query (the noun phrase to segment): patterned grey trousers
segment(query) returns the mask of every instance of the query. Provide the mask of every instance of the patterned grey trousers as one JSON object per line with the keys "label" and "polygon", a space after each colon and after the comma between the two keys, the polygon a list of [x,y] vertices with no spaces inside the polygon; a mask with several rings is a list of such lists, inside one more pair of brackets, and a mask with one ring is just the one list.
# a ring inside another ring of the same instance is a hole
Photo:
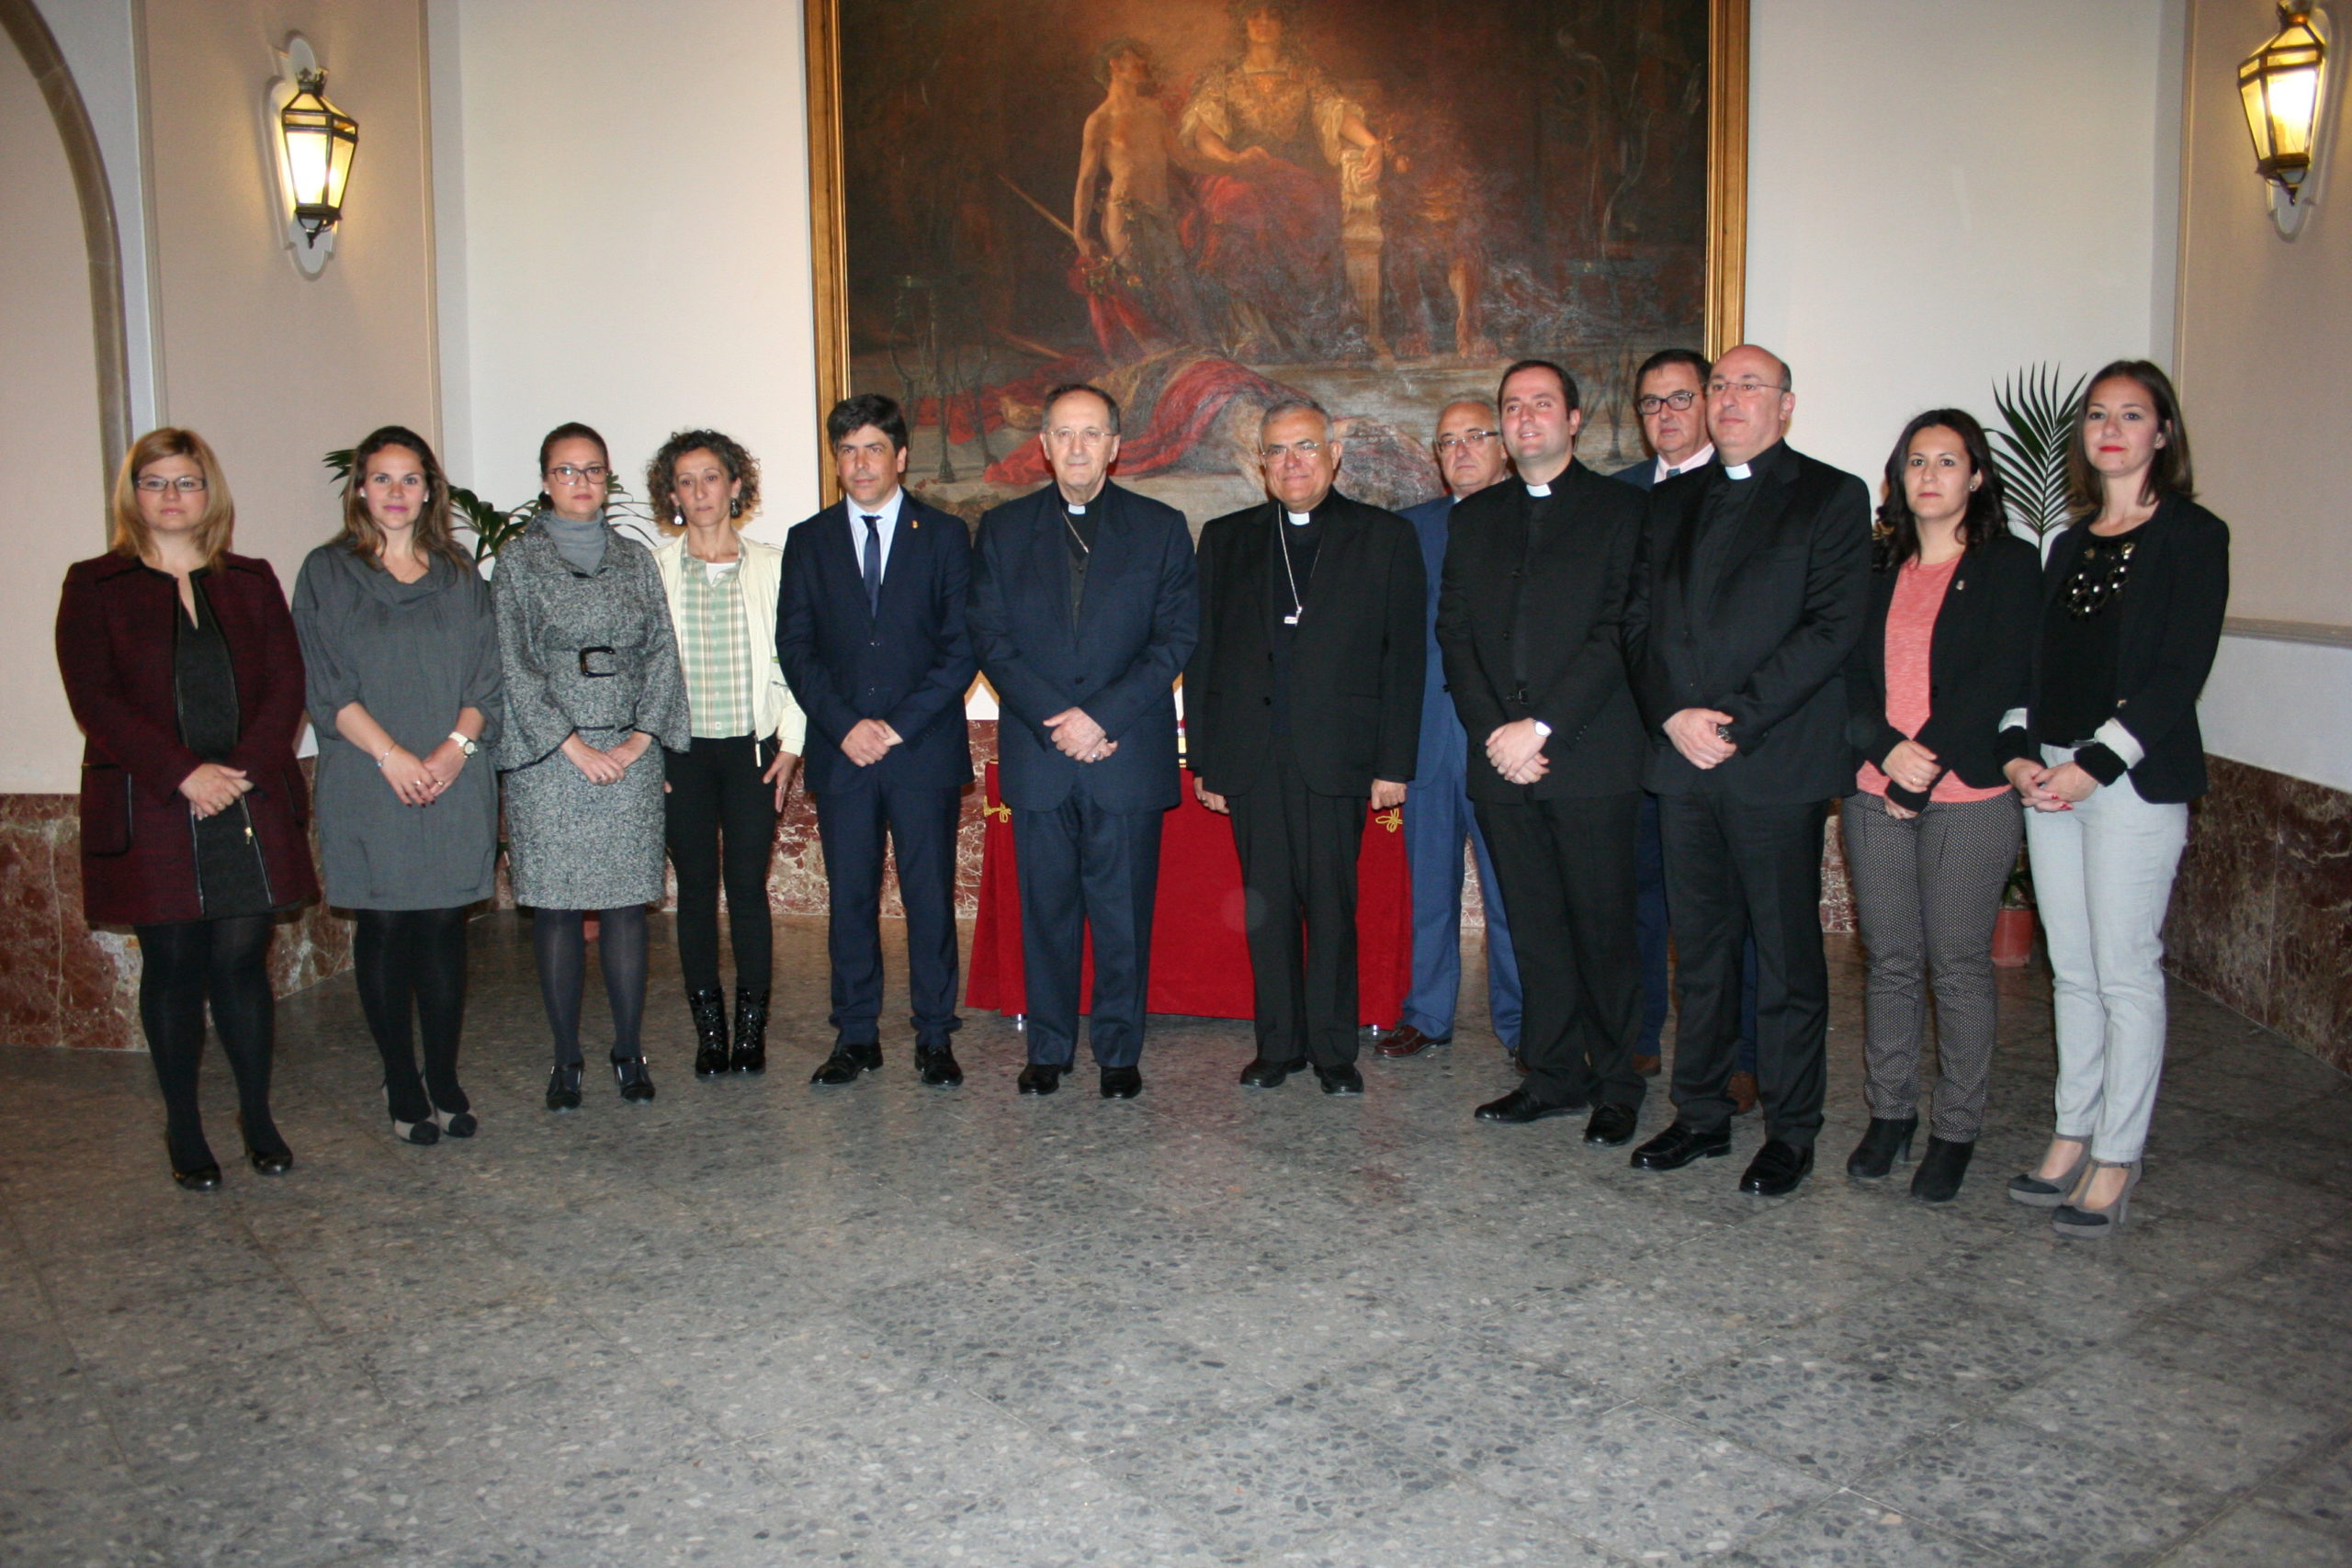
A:
{"label": "patterned grey trousers", "polygon": [[2014,794],[1974,803],[1930,802],[1923,814],[1906,820],[1891,818],[1879,795],[1857,792],[1843,803],[1842,826],[1858,921],[1867,952],[1866,1028],[1866,1100],[1871,1117],[1896,1120],[1917,1116],[1928,1027],[1927,991],[1933,987],[1939,1071],[1929,1124],[1934,1137],[1973,1143],[1981,1128],[1996,1034],[1996,993],[1991,963],[1992,930],[2007,879],[2017,860],[2023,833],[2019,804]]}

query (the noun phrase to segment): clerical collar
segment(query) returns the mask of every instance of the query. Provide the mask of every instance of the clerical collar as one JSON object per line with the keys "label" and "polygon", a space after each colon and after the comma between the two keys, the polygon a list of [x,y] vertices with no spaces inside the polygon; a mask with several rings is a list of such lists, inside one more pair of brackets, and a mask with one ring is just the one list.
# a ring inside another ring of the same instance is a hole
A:
{"label": "clerical collar", "polygon": [[1533,498],[1548,498],[1552,492],[1552,486],[1548,483],[1538,484],[1531,483],[1525,486],[1527,494]]}
{"label": "clerical collar", "polygon": [[1733,480],[1746,480],[1752,476],[1752,463],[1743,463],[1735,465],[1725,465],[1724,474]]}
{"label": "clerical collar", "polygon": [[1087,503],[1065,502],[1065,510],[1072,515],[1084,515],[1087,511]]}
{"label": "clerical collar", "polygon": [[1313,521],[1313,515],[1311,512],[1290,511],[1286,509],[1285,513],[1287,520],[1292,525],[1304,526]]}

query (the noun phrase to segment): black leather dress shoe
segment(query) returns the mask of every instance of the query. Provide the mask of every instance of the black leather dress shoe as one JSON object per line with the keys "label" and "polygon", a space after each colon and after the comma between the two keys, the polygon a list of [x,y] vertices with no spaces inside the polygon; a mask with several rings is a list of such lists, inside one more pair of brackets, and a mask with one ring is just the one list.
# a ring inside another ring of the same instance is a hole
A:
{"label": "black leather dress shoe", "polygon": [[1635,1149],[1630,1158],[1632,1168],[1657,1171],[1678,1170],[1702,1158],[1722,1157],[1730,1152],[1731,1139],[1728,1128],[1703,1134],[1677,1122]]}
{"label": "black leather dress shoe", "polygon": [[883,1055],[877,1042],[865,1043],[837,1045],[831,1055],[812,1073],[810,1083],[818,1085],[837,1086],[854,1082],[863,1073],[878,1070],[883,1064]]}
{"label": "black leather dress shoe", "polygon": [[1594,1111],[1583,1135],[1586,1144],[1611,1147],[1621,1146],[1631,1141],[1637,1125],[1637,1112],[1634,1107],[1622,1104],[1602,1104]]}
{"label": "black leather dress shoe", "polygon": [[1360,1071],[1352,1063],[1340,1063],[1328,1067],[1317,1064],[1312,1067],[1324,1093],[1330,1095],[1360,1095],[1364,1092],[1364,1083]]}
{"label": "black leather dress shoe", "polygon": [[1017,1093],[1025,1096],[1044,1096],[1057,1092],[1064,1068],[1061,1065],[1032,1063],[1024,1066],[1017,1079]]}
{"label": "black leather dress shoe", "polygon": [[1762,1145],[1744,1174],[1739,1185],[1740,1191],[1761,1196],[1781,1196],[1794,1190],[1814,1167],[1814,1152],[1811,1145],[1801,1148],[1778,1139],[1770,1139]]}
{"label": "black leather dress shoe", "polygon": [[1242,1069],[1238,1081],[1244,1087],[1269,1089],[1278,1087],[1305,1064],[1298,1062],[1274,1063],[1260,1057],[1252,1060]]}
{"label": "black leather dress shoe", "polygon": [[553,1068],[546,1090],[546,1106],[551,1111],[578,1110],[581,1104],[582,1064],[573,1063],[567,1066],[559,1066]]}
{"label": "black leather dress shoe", "polygon": [[615,1057],[611,1060],[620,1095],[624,1102],[639,1103],[652,1100],[656,1095],[655,1087],[650,1077],[646,1058],[640,1055],[627,1058]]}
{"label": "black leather dress shoe", "polygon": [[1520,1087],[1499,1099],[1478,1106],[1474,1114],[1478,1121],[1521,1124],[1554,1117],[1569,1115],[1584,1109],[1587,1102],[1555,1103],[1542,1100],[1527,1088]]}
{"label": "black leather dress shoe", "polygon": [[933,1048],[916,1047],[915,1059],[921,1083],[929,1087],[957,1087],[964,1081],[964,1075],[949,1046],[944,1045]]}
{"label": "black leather dress shoe", "polygon": [[1108,1100],[1131,1100],[1139,1096],[1143,1086],[1139,1066],[1129,1066],[1106,1067],[1101,1070],[1100,1097]]}
{"label": "black leather dress shoe", "polygon": [[247,1149],[249,1163],[257,1173],[266,1176],[278,1176],[287,1173],[294,1165],[294,1156],[290,1150],[282,1147],[272,1151]]}
{"label": "black leather dress shoe", "polygon": [[189,1169],[173,1169],[173,1179],[182,1189],[193,1191],[209,1191],[219,1190],[222,1184],[222,1172],[218,1163],[211,1163]]}

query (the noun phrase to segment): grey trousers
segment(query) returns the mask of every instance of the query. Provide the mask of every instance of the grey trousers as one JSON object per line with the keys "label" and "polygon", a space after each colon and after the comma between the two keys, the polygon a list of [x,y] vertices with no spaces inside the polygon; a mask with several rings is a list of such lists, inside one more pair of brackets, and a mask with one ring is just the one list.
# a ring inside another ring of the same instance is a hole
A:
{"label": "grey trousers", "polygon": [[1902,1120],[1917,1116],[1928,1030],[1928,994],[1933,989],[1939,1069],[1929,1125],[1935,1138],[1973,1143],[1981,1128],[1996,1035],[1996,992],[1991,962],[1993,927],[2005,885],[2017,860],[2022,834],[2019,802],[2012,793],[1977,803],[1930,802],[1918,817],[1893,818],[1881,796],[1858,791],[1843,803],[1842,826],[1860,930],[1868,953],[1865,1022],[1866,1101],[1872,1118]]}

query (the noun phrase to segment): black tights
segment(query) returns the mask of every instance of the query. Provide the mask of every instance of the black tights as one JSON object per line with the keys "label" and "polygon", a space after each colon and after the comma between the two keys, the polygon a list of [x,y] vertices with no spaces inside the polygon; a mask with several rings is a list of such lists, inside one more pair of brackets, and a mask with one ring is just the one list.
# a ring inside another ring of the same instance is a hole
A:
{"label": "black tights", "polygon": [[244,1140],[249,1150],[264,1155],[288,1152],[270,1114],[268,1100],[274,1043],[274,1004],[266,959],[273,918],[265,914],[135,927],[143,959],[140,993],[141,1017],[166,1111],[169,1155],[175,1169],[187,1171],[216,1163],[203,1134],[198,1088],[208,999],[215,1031],[236,1083]]}
{"label": "black tights", "polygon": [[[466,906],[423,910],[358,910],[353,953],[360,1001],[383,1063],[390,1116],[401,1122],[423,1122],[437,1109],[451,1114],[470,1110],[455,1073],[462,1026],[467,976]],[[412,1017],[423,1040],[424,1069],[421,1080],[412,1038]]]}
{"label": "black tights", "polygon": [[[559,1067],[579,1064],[582,1059],[579,1037],[585,965],[584,916],[589,911],[538,908],[534,912],[534,943],[542,993],[552,1032],[555,1061]],[[617,1060],[640,1056],[639,1031],[647,989],[648,932],[646,906],[633,906],[601,911],[600,957],[614,1028],[613,1057]]]}

